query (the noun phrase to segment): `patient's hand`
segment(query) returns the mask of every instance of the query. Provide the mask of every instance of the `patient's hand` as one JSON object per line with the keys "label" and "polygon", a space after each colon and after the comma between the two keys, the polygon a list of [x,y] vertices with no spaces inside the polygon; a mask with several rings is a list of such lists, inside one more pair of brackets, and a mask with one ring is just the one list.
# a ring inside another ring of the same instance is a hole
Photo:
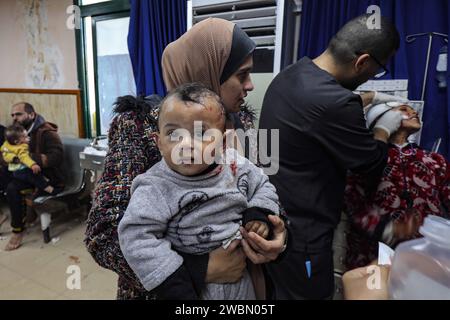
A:
{"label": "patient's hand", "polygon": [[394,221],[394,237],[399,240],[408,240],[413,238],[418,235],[419,229],[422,224],[423,224],[423,220],[420,214],[416,212],[412,211],[407,216],[404,221]]}
{"label": "patient's hand", "polygon": [[249,221],[245,226],[246,231],[249,232],[253,232],[266,239],[268,239],[267,238],[269,234],[269,228],[267,224],[267,223],[260,221]]}

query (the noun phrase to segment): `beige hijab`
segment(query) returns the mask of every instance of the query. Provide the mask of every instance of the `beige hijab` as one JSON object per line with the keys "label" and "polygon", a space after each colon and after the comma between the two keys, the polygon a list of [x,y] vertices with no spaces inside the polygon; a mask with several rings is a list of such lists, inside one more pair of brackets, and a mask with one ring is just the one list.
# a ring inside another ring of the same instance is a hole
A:
{"label": "beige hijab", "polygon": [[199,82],[205,85],[215,92],[220,95],[220,78],[229,57],[231,49],[233,36],[234,23],[221,19],[213,18],[209,18],[196,24],[187,32],[177,40],[169,44],[164,51],[162,61],[163,78],[168,91],[170,91],[183,84],[193,82]]}

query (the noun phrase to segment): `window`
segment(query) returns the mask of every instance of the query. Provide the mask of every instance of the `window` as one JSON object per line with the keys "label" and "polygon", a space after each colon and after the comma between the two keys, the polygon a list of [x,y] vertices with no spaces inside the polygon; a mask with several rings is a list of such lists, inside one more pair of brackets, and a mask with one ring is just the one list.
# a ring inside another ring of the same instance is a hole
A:
{"label": "window", "polygon": [[81,28],[77,35],[77,40],[80,86],[83,93],[85,127],[88,137],[106,135],[113,116],[112,111],[112,106],[118,96],[129,95],[135,95],[135,85],[130,58],[128,53],[127,40],[129,24],[129,2],[125,0],[82,0],[81,15],[83,20]]}
{"label": "window", "polygon": [[103,2],[110,1],[112,0],[81,0],[81,5],[88,5],[100,3]]}
{"label": "window", "polygon": [[127,37],[130,17],[124,17],[113,15],[114,16],[98,17],[93,18],[95,27],[94,32],[94,52],[96,52],[95,62],[96,68],[95,76],[96,92],[96,105],[98,102],[97,113],[97,135],[102,135],[106,134],[113,116],[111,107],[118,96],[129,95],[135,95],[135,85],[131,62],[128,51],[127,42]]}

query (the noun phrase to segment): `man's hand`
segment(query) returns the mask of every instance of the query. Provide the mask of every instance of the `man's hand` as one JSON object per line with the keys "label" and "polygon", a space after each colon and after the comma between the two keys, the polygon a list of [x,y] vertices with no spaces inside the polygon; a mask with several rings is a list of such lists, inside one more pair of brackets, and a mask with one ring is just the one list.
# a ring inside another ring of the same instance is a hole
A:
{"label": "man's hand", "polygon": [[379,268],[380,284],[380,288],[370,288],[369,284],[371,283],[370,277],[374,277],[377,275],[368,267],[364,267],[348,271],[343,276],[344,296],[346,300],[386,300],[389,298],[388,291],[388,282],[390,267],[388,266],[379,266],[373,266],[370,268]]}
{"label": "man's hand", "polygon": [[269,229],[268,225],[264,222],[260,221],[249,221],[245,226],[246,231],[249,232],[253,232],[262,237],[266,240],[269,234]]}
{"label": "man's hand", "polygon": [[401,112],[392,110],[387,112],[377,121],[375,126],[374,128],[383,130],[387,132],[389,136],[390,136],[399,129],[403,120],[403,115]]}
{"label": "man's hand", "polygon": [[239,228],[243,237],[242,246],[247,257],[255,264],[260,264],[269,262],[277,259],[278,256],[284,249],[287,231],[282,220],[279,216],[269,215],[268,217],[273,226],[274,238],[271,240],[267,240],[253,232],[248,233],[243,227]]}
{"label": "man's hand", "polygon": [[226,250],[221,247],[212,251],[209,255],[208,267],[206,277],[206,283],[234,283],[241,279],[246,266],[246,257],[240,246],[240,240],[234,240]]}
{"label": "man's hand", "polygon": [[374,139],[377,140],[381,141],[385,143],[388,143],[390,135],[389,135],[387,131],[379,128],[374,128],[373,132],[374,134]]}
{"label": "man's hand", "polygon": [[39,165],[35,164],[33,164],[33,167],[32,165],[31,169],[33,173],[34,174],[36,175],[40,173],[41,171],[41,167]]}
{"label": "man's hand", "polygon": [[43,154],[41,154],[41,158],[42,164],[44,168],[48,167],[48,159],[47,155]]}

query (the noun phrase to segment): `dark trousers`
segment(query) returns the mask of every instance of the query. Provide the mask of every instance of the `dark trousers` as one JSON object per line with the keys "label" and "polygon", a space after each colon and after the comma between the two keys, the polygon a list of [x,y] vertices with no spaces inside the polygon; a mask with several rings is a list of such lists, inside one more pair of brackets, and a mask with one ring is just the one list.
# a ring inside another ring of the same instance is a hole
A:
{"label": "dark trousers", "polygon": [[49,184],[42,174],[34,175],[31,169],[26,168],[26,169],[19,170],[12,173],[12,179],[7,186],[6,192],[11,214],[11,226],[14,233],[19,233],[23,231],[25,227],[26,209],[25,200],[23,195],[21,192],[22,190],[38,188],[40,190],[45,189]]}
{"label": "dark trousers", "polygon": [[[331,250],[320,253],[307,255],[303,252],[290,248],[285,257],[279,262],[265,265],[274,287],[274,299],[279,300],[307,300],[312,299],[316,300],[323,299],[332,299],[334,292],[333,252]],[[308,276],[305,264],[307,260],[311,260],[311,277]]]}
{"label": "dark trousers", "polygon": [[13,172],[13,178],[29,184],[37,188],[41,191],[45,189],[45,188],[49,186],[49,184],[42,174],[34,174],[31,169],[27,168],[19,170]]}
{"label": "dark trousers", "polygon": [[14,233],[19,233],[24,231],[26,214],[26,209],[24,196],[21,193],[22,190],[30,189],[34,187],[34,186],[26,182],[17,179],[13,179],[8,185],[6,190],[7,194],[7,198],[10,209],[11,215],[11,226]]}
{"label": "dark trousers", "polygon": [[9,172],[7,167],[5,165],[4,167],[0,166],[0,191],[1,193],[6,192],[7,187],[12,178],[12,176],[11,172]]}

